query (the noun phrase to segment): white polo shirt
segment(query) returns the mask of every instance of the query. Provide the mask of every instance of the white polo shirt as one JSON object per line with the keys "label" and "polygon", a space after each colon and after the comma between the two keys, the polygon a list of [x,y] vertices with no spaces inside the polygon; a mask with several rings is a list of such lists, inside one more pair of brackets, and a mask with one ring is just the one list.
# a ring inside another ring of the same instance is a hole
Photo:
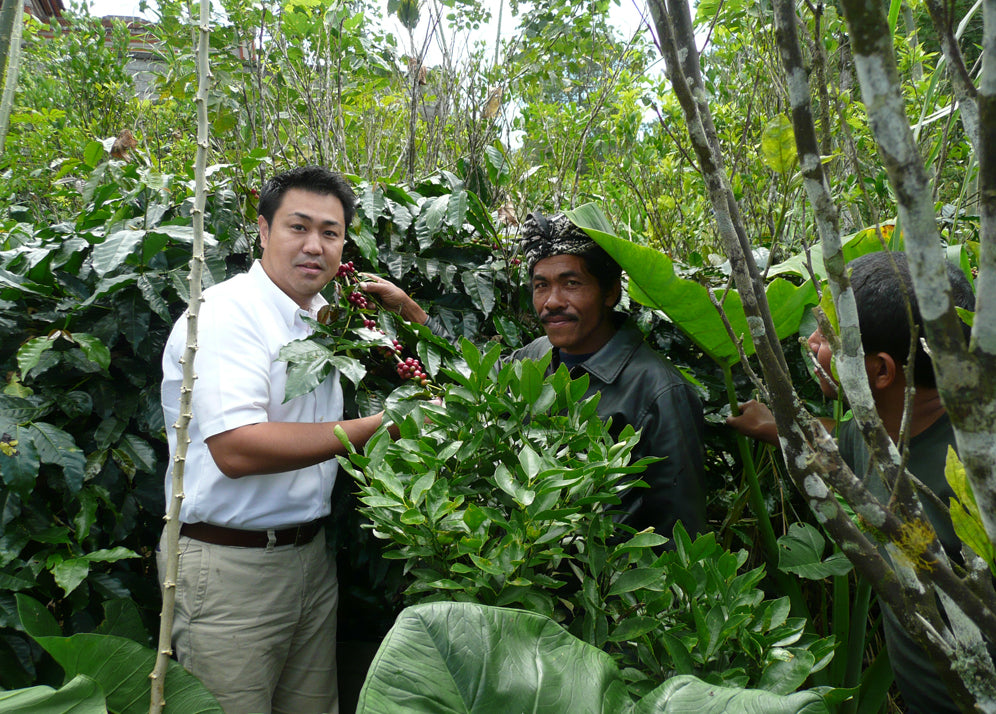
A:
{"label": "white polo shirt", "polygon": [[[343,398],[337,369],[314,391],[284,403],[287,363],[276,359],[281,347],[312,332],[301,318],[308,314],[269,279],[258,260],[247,274],[241,274],[205,290],[198,321],[198,346],[194,366],[196,378],[193,389],[190,439],[184,471],[184,498],[181,508],[180,522],[205,522],[220,526],[256,530],[300,525],[330,513],[331,495],[338,465],[335,459],[295,471],[230,479],[217,468],[204,439],[237,427],[269,421],[310,423],[342,420]],[[179,360],[186,345],[187,317],[185,312],[175,324],[164,350],[162,400],[171,458],[164,488],[168,504],[171,491],[171,469],[178,444],[174,425],[178,419],[182,372]],[[325,301],[319,294],[312,303],[312,318]]]}

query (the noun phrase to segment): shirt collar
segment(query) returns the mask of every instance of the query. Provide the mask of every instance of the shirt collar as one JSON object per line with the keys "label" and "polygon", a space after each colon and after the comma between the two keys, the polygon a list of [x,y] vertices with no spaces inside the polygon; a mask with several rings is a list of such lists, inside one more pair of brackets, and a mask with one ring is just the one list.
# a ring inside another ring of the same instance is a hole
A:
{"label": "shirt collar", "polygon": [[615,381],[643,342],[643,335],[635,325],[623,315],[616,312],[622,324],[610,340],[599,350],[580,366],[599,380],[607,384]]}
{"label": "shirt collar", "polygon": [[308,310],[303,309],[271,280],[265,271],[260,261],[256,260],[252,265],[248,274],[260,291],[266,302],[273,305],[289,327],[293,326],[300,315],[317,319],[318,310],[328,303],[321,294],[315,295]]}

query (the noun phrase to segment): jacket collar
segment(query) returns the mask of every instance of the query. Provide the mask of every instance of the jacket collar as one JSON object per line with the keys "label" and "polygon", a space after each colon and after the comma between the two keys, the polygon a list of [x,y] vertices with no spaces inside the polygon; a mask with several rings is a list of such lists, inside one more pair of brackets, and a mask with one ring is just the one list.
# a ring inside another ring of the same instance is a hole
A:
{"label": "jacket collar", "polygon": [[[642,333],[625,314],[616,312],[612,317],[618,327],[617,331],[604,346],[580,365],[576,369],[583,369],[599,380],[606,384],[614,382],[642,344],[644,340]],[[555,361],[554,368],[560,363],[559,348],[554,348]]]}

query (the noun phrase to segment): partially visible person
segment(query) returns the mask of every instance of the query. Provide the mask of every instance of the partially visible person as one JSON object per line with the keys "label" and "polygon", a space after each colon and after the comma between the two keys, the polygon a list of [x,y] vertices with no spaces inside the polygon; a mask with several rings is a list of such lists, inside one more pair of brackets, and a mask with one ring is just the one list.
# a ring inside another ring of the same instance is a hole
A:
{"label": "partially visible person", "polygon": [[[703,412],[699,397],[677,369],[648,345],[639,329],[624,314],[614,310],[621,297],[621,267],[564,213],[548,218],[537,211],[526,217],[521,247],[531,280],[533,305],[546,334],[511,355],[511,359],[538,359],[552,351],[550,373],[565,363],[574,378],[586,373],[591,381],[585,397],[600,393],[597,415],[604,420],[611,418],[614,437],[627,425],[643,432],[632,457],[634,461],[647,456],[663,457],[640,475],[650,488],[632,488],[623,499],[624,522],[639,531],[652,526],[658,533],[670,537],[675,523],[680,520],[692,535],[705,529],[705,501],[703,479]],[[372,278],[360,286],[409,321],[425,324],[431,318],[405,292],[385,279]]]}
{"label": "partially visible person", "polygon": [[[907,384],[904,368],[909,359],[911,329],[907,311],[908,300],[917,334],[922,334],[922,321],[904,253],[876,252],[849,262],[869,383],[879,417],[892,440],[898,442]],[[918,339],[913,368],[914,393],[912,401],[908,469],[946,504],[954,494],[944,475],[948,446],[956,446],[953,429],[939,396],[929,355]],[[908,634],[888,606],[882,603],[885,639],[897,684],[910,713],[917,714],[939,714],[958,711],[928,654]],[[839,432],[839,453],[858,478],[864,479],[871,493],[884,504],[890,499],[884,482],[869,470],[869,453],[855,420],[844,421]],[[744,405],[741,416],[727,418],[728,425],[749,436],[777,444],[777,429],[769,409],[754,400]],[[921,503],[948,555],[960,563],[960,544],[948,514],[930,499],[921,498]],[[950,267],[949,274],[955,305],[969,310],[974,308],[974,295],[968,281],[958,268]],[[818,328],[808,339],[809,347],[826,375],[831,375],[831,350],[825,337]],[[820,376],[821,389],[828,397],[836,397],[837,385]]]}
{"label": "partially visible person", "polygon": [[[343,421],[343,399],[337,371],[310,393],[285,401],[287,364],[277,358],[282,346],[311,332],[303,317],[315,317],[325,301],[319,293],[337,272],[347,231],[354,214],[354,192],[342,176],[319,167],[303,167],[272,177],[261,190],[258,223],[263,257],[246,272],[207,289],[200,307],[188,451],[185,463],[173,645],[179,662],[205,684],[228,714],[270,713],[313,714],[338,711],[335,661],[338,590],[334,558],[322,535],[337,471],[336,455],[346,453],[333,428],[340,425],[354,444],[363,444],[382,423],[382,414]],[[175,325],[164,351],[162,397],[172,464],[177,452],[176,432],[182,381],[181,359],[187,339],[187,313]],[[157,553],[161,582],[165,571],[165,539]],[[173,469],[166,473],[165,492],[169,503]]]}

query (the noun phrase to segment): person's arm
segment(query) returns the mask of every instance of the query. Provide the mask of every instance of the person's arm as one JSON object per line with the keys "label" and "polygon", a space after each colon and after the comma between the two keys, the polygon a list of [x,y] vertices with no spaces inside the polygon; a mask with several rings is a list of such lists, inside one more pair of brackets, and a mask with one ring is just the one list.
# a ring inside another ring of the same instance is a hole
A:
{"label": "person's arm", "polygon": [[429,328],[433,335],[442,338],[457,346],[459,340],[452,334],[438,317],[429,316],[422,307],[415,302],[405,291],[391,282],[382,278],[364,273],[368,280],[359,284],[360,289],[374,296],[386,310],[397,313],[401,318],[409,322],[423,325]]}
{"label": "person's arm", "polygon": [[396,313],[406,321],[425,325],[428,319],[428,315],[405,291],[388,280],[369,274],[364,274],[366,281],[359,283],[360,289],[369,294],[373,295],[386,310]]}
{"label": "person's arm", "polygon": [[347,453],[344,445],[334,433],[335,426],[341,426],[352,444],[357,447],[365,443],[382,423],[383,412],[366,417],[336,422],[310,423],[265,422],[238,427],[209,437],[205,441],[220,471],[230,478],[239,478],[244,476],[277,473],[304,468]]}
{"label": "person's arm", "polygon": [[[727,417],[726,424],[745,436],[779,447],[778,432],[776,422],[769,408],[755,399],[740,405],[741,415]],[[820,417],[819,421],[829,433],[833,434],[836,423],[831,417]]]}
{"label": "person's arm", "polygon": [[750,438],[778,446],[778,431],[773,415],[766,405],[756,400],[752,400],[740,405],[740,415],[727,417],[726,423],[736,431]]}

